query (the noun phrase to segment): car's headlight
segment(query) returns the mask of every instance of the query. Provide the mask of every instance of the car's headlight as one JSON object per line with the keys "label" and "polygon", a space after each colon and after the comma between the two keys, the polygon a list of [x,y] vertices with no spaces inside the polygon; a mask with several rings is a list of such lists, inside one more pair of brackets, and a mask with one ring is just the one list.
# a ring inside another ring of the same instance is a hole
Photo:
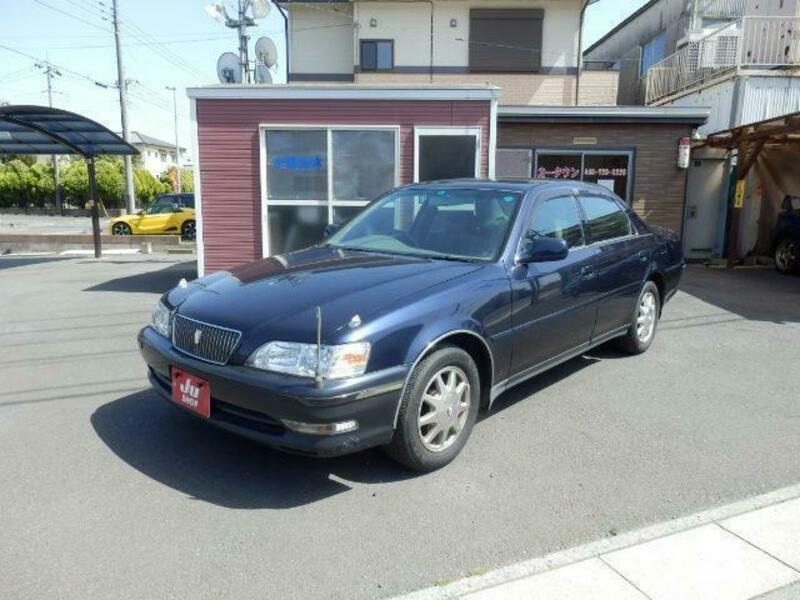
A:
{"label": "car's headlight", "polygon": [[171,334],[171,311],[163,302],[159,301],[152,315],[152,327],[158,332],[164,336],[169,338]]}
{"label": "car's headlight", "polygon": [[[258,348],[247,360],[247,364],[252,367],[265,370],[312,378],[317,375],[317,344],[274,341]],[[321,345],[319,353],[319,375],[325,379],[340,379],[362,375],[366,370],[370,352],[370,344],[366,342],[358,342],[341,345]]]}

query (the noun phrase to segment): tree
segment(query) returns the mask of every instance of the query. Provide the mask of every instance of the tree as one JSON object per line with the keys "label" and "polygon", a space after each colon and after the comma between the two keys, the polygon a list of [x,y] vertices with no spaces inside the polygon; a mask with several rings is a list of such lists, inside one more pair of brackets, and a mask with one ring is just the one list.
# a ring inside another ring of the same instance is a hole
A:
{"label": "tree", "polygon": [[[194,177],[192,169],[181,169],[181,192],[191,193],[194,192]],[[159,177],[159,181],[167,186],[167,192],[176,192],[175,183],[175,176],[176,168],[173,166],[164,171]]]}
{"label": "tree", "polygon": [[61,177],[61,181],[65,199],[71,205],[83,208],[89,199],[89,194],[88,171],[84,160],[73,160],[62,173]]}
{"label": "tree", "polygon": [[150,172],[142,167],[134,168],[134,177],[137,199],[143,204],[148,204],[154,200],[157,195],[168,192],[168,187],[155,178]]}

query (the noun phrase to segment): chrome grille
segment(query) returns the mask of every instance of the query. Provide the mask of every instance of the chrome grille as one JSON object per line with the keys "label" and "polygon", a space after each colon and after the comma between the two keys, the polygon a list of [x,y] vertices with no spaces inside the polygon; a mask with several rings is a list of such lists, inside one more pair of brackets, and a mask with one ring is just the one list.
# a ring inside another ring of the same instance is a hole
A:
{"label": "chrome grille", "polygon": [[175,348],[190,356],[216,364],[225,364],[229,360],[241,338],[241,332],[232,329],[216,326],[175,314],[172,325],[172,341]]}

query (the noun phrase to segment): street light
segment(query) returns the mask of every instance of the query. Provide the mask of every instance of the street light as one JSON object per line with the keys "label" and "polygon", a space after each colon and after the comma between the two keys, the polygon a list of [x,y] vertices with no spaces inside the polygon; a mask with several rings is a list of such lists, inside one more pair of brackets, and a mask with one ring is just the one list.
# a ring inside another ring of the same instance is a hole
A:
{"label": "street light", "polygon": [[175,144],[175,155],[176,177],[176,185],[177,193],[181,193],[182,189],[181,177],[180,158],[179,133],[178,132],[178,118],[176,94],[176,88],[173,86],[165,86],[167,90],[172,91],[173,95],[174,126]]}

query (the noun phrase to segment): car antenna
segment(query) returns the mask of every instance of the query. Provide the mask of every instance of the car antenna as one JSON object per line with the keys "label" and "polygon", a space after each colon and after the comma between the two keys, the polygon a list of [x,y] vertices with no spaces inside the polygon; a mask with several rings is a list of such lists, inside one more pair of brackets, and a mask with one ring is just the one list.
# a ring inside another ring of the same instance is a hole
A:
{"label": "car antenna", "polygon": [[317,335],[316,354],[315,382],[318,388],[322,386],[323,380],[321,370],[321,363],[322,319],[321,309],[318,305],[315,310],[316,318],[316,331]]}

